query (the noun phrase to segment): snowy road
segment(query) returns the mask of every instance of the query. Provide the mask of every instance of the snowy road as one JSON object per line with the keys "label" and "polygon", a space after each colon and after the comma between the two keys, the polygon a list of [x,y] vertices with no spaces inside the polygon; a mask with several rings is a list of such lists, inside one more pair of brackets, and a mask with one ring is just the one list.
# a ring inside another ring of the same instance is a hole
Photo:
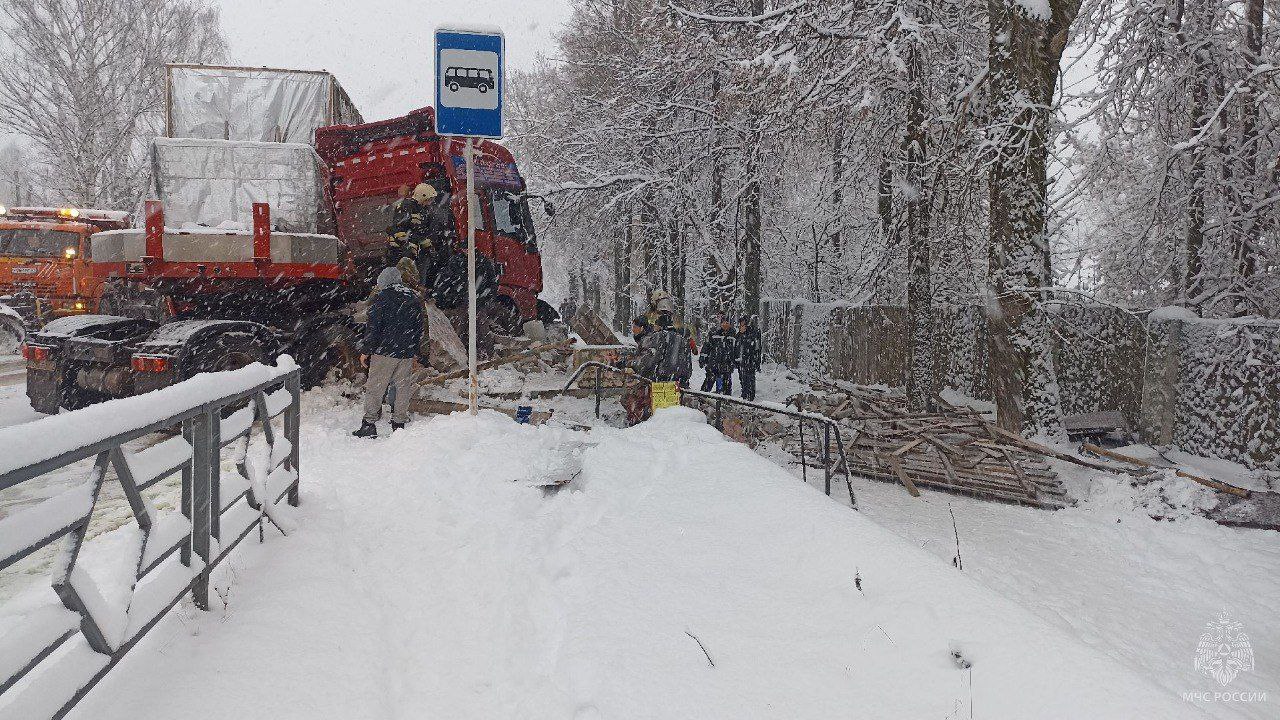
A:
{"label": "snowy road", "polygon": [[[310,394],[303,439],[303,504],[296,533],[235,553],[218,583],[227,601],[207,615],[182,604],[70,716],[100,720],[148,717],[329,718],[690,718],[809,717],[942,718],[999,718],[1176,718],[1200,715],[1166,691],[860,515],[829,500],[677,407],[629,431],[532,428],[489,413],[476,422],[461,416],[420,421],[395,437],[369,442],[348,437],[356,415],[349,405]],[[518,481],[584,440],[590,444],[574,487],[549,496]],[[953,650],[974,666],[960,669]]]}
{"label": "snowy road", "polygon": [[25,373],[19,376],[20,380],[13,382],[6,382],[3,368],[0,371],[0,428],[27,422],[44,416],[32,410],[26,394],[25,383]]}

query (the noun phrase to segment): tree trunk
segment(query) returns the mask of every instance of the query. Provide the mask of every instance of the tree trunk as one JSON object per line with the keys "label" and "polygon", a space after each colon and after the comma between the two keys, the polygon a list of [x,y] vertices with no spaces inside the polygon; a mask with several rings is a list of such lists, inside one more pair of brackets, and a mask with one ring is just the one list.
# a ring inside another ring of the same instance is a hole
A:
{"label": "tree trunk", "polygon": [[907,73],[907,103],[906,122],[901,142],[901,153],[904,171],[905,232],[907,241],[908,284],[907,289],[907,317],[909,337],[909,361],[906,382],[906,396],[910,412],[926,412],[933,409],[936,389],[933,368],[933,333],[931,273],[928,228],[928,204],[925,200],[922,166],[926,159],[926,133],[924,111],[923,67],[918,46],[914,42],[907,48],[904,60]]}
{"label": "tree trunk", "polygon": [[[759,180],[762,133],[760,110],[754,107],[750,111],[750,136],[747,143],[746,186],[743,197],[744,232],[743,245],[743,290],[744,312],[748,315],[759,315],[760,307],[762,274],[761,267],[762,220],[761,215],[761,189]],[[750,0],[750,12],[756,16],[764,14],[765,0]]]}
{"label": "tree trunk", "polygon": [[845,148],[845,117],[842,113],[836,120],[835,136],[832,146],[832,208],[836,226],[830,237],[831,251],[838,264],[841,251],[843,222],[843,191]]}
{"label": "tree trunk", "polygon": [[762,229],[761,206],[761,190],[758,176],[759,170],[759,156],[758,147],[761,137],[759,126],[759,116],[753,118],[752,137],[748,150],[748,159],[746,167],[746,188],[743,194],[743,220],[744,224],[743,247],[743,292],[744,312],[748,315],[760,315],[760,306],[762,273],[761,268],[761,239]]}
{"label": "tree trunk", "polygon": [[632,219],[632,213],[628,212],[625,218],[625,225],[621,232],[616,236],[614,252],[614,278],[615,282],[614,301],[614,329],[625,330],[630,320],[631,272],[630,266],[635,225]]}
{"label": "tree trunk", "polygon": [[[1204,280],[1203,252],[1205,228],[1205,152],[1198,148],[1192,150],[1189,161],[1187,207],[1187,225],[1185,237],[1185,269],[1182,289],[1183,305],[1198,310],[1203,302]],[[1187,16],[1184,0],[1179,0],[1177,11],[1177,35],[1183,48],[1189,51],[1193,72],[1190,113],[1190,137],[1195,137],[1207,121],[1208,87],[1208,51],[1199,40],[1202,30],[1197,19],[1203,16],[1203,10],[1194,10],[1191,17]],[[1195,46],[1190,46],[1184,26],[1192,23],[1191,37],[1197,38]]]}
{"label": "tree trunk", "polygon": [[1053,338],[1041,288],[1047,287],[1047,194],[1048,132],[1060,62],[1070,24],[1078,12],[1081,0],[1050,0],[1051,17],[1034,16],[1016,0],[989,0],[990,36],[990,73],[993,113],[989,241],[990,284],[994,299],[987,305],[993,387],[1000,426],[1016,432],[1062,436],[1061,404],[1053,361]]}
{"label": "tree trunk", "polygon": [[1245,8],[1245,52],[1249,69],[1253,75],[1244,85],[1240,100],[1242,109],[1241,126],[1240,171],[1236,175],[1241,185],[1234,194],[1238,200],[1230,210],[1240,216],[1239,226],[1233,234],[1232,255],[1234,262],[1234,290],[1237,294],[1233,303],[1235,316],[1249,315],[1254,309],[1249,298],[1257,265],[1257,255],[1260,242],[1260,228],[1255,208],[1255,181],[1260,166],[1261,146],[1258,128],[1260,97],[1259,86],[1263,81],[1256,73],[1264,63],[1262,54],[1263,18],[1263,0],[1247,0]]}

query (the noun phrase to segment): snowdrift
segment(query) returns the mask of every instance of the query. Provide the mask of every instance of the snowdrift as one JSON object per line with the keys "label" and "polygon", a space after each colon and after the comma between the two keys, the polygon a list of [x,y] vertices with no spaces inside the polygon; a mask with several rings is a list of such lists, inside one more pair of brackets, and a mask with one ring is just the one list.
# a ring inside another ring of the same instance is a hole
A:
{"label": "snowdrift", "polygon": [[[144,698],[150,717],[182,717],[198,706],[219,717],[265,718],[443,717],[454,718],[904,718],[980,718],[984,720],[1182,718],[1200,713],[1123,666],[1069,637],[954,568],[811,489],[744,447],[728,441],[691,410],[672,407],[636,429],[583,432],[517,425],[495,413],[438,417],[376,442],[349,437],[356,416],[349,407],[312,394],[304,421],[302,516],[298,531],[267,553],[252,545],[236,559],[227,609],[170,620],[130,657],[130,668],[108,678],[72,716],[105,720],[135,716],[137,708],[114,698]],[[565,447],[579,449],[588,442],[574,485],[549,497],[528,482]]]}

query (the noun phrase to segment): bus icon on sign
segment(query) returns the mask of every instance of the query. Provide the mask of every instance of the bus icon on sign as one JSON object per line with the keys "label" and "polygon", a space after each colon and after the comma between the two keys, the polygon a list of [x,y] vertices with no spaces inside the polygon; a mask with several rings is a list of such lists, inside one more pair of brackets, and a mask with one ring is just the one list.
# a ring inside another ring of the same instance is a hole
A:
{"label": "bus icon on sign", "polygon": [[479,50],[449,48],[440,50],[439,59],[443,72],[438,72],[439,92],[440,103],[449,107],[482,110],[495,110],[498,106],[499,59],[497,53]]}
{"label": "bus icon on sign", "polygon": [[494,85],[494,79],[492,70],[481,68],[448,67],[445,73],[444,79],[447,86],[452,92],[458,92],[461,87],[474,88],[481,93],[487,93]]}

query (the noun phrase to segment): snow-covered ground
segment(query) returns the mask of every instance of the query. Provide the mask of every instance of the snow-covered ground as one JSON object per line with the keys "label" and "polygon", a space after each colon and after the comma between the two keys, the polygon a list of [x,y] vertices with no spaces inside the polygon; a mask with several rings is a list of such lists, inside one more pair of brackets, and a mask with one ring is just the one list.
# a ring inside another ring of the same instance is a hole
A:
{"label": "snow-covered ground", "polygon": [[[181,605],[71,715],[76,718],[134,718],[142,705],[150,717],[188,717],[199,707],[218,717],[263,718],[444,717],[457,718],[782,717],[962,718],[1050,718],[1196,717],[1198,712],[1149,680],[924,550],[819,494],[751,451],[720,436],[694,412],[678,407],[628,431],[519,426],[492,412],[476,420],[460,415],[415,422],[407,432],[371,442],[349,437],[357,411],[344,399],[310,394],[302,447],[304,501],[293,536],[243,546],[218,580],[228,601],[206,615]],[[575,484],[551,495],[527,484],[531,469],[584,442],[589,445]]]}
{"label": "snow-covered ground", "polygon": [[9,384],[0,384],[0,428],[32,421],[44,416],[32,409],[26,395],[25,382],[16,382]]}
{"label": "snow-covered ground", "polygon": [[[896,485],[855,479],[861,512],[852,512],[745,447],[728,442],[691,412],[680,408],[632,430],[518,426],[496,414],[418,419],[405,433],[369,442],[349,437],[358,415],[351,399],[331,389],[304,397],[303,502],[295,535],[242,546],[216,578],[226,602],[207,615],[183,603],[71,715],[79,719],[136,716],[137,707],[118,698],[146,698],[151,717],[189,716],[191,707],[215,708],[218,717],[831,717],[857,709],[867,717],[950,718],[975,718],[1274,718],[1278,714],[1280,626],[1280,543],[1271,532],[1229,529],[1192,516],[1157,522],[1122,479],[1069,466],[1061,469],[1080,506],[1052,513],[930,492],[913,499]],[[1224,611],[1249,634],[1257,665],[1223,688],[1194,669],[1195,650],[1205,625]],[[571,457],[586,444],[581,473],[571,486],[549,495],[525,482]],[[531,404],[557,410],[551,425],[591,423],[591,400],[559,398]],[[761,377],[761,398],[780,400],[804,386],[774,371]],[[952,510],[958,527],[965,570],[954,569]],[[1235,701],[1183,698],[1214,691],[1234,693]],[[98,543],[99,554],[114,541],[108,523]],[[605,402],[606,418],[618,418],[616,399]],[[974,667],[959,668],[952,649]]]}
{"label": "snow-covered ground", "polygon": [[[1211,717],[1271,719],[1280,716],[1280,549],[1280,536],[1271,531],[1226,528],[1196,516],[1172,522],[1152,520],[1144,511],[1117,499],[1126,495],[1121,488],[1105,491],[1075,507],[1053,512],[987,502],[925,490],[915,499],[897,485],[864,481],[855,483],[861,514],[949,564],[957,551],[950,511],[954,511],[965,573],[1026,608],[1051,625],[1163,686],[1174,696],[1199,692],[1267,693],[1266,702],[1197,702]],[[1197,671],[1194,664],[1200,634],[1222,612],[1243,625],[1256,657],[1256,668],[1239,676],[1226,688]],[[1116,483],[1115,477],[1097,473],[1098,485]]]}

